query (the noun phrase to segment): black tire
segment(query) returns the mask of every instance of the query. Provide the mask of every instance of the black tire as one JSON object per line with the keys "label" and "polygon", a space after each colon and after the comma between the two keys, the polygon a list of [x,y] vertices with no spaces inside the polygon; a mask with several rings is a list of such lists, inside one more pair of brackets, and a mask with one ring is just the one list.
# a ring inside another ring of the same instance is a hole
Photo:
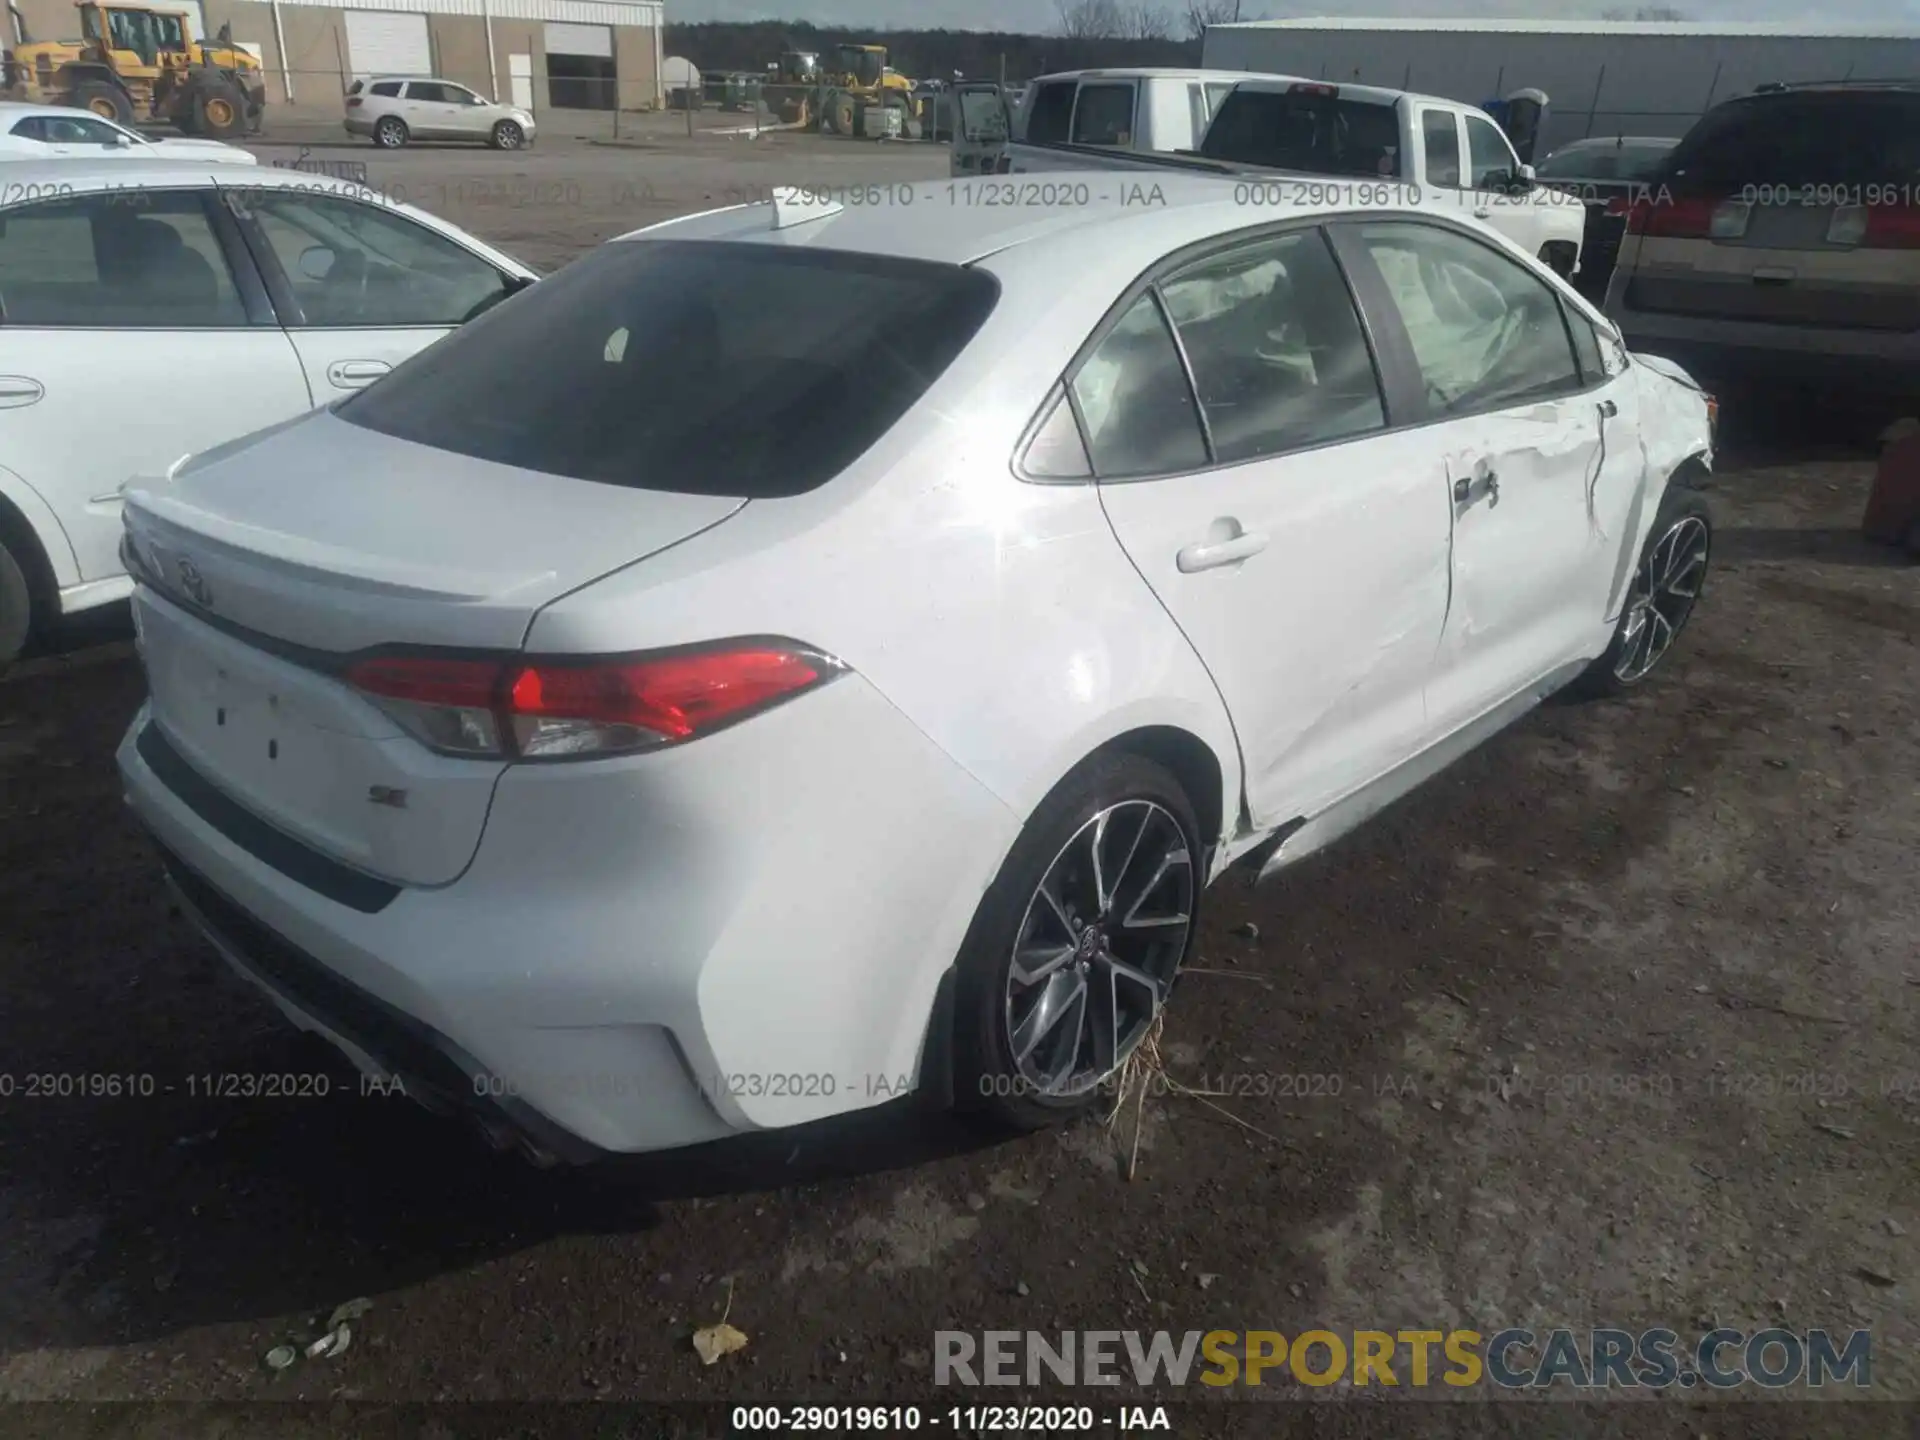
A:
{"label": "black tire", "polygon": [[192,110],[189,106],[174,117],[174,124],[181,133],[190,136],[198,135],[198,122]]}
{"label": "black tire", "polygon": [[496,149],[506,151],[519,150],[524,146],[525,136],[522,127],[512,120],[501,120],[493,128],[490,138],[490,144]]}
{"label": "black tire", "polygon": [[247,133],[247,98],[238,86],[223,78],[212,78],[196,83],[190,96],[189,107],[195,134],[218,140],[226,140]]}
{"label": "black tire", "polygon": [[21,652],[34,629],[35,621],[32,586],[23,560],[14,554],[5,538],[0,536],[0,673],[4,673]]}
{"label": "black tire", "polygon": [[[1636,565],[1622,613],[1608,648],[1570,687],[1576,694],[1591,698],[1615,697],[1640,686],[1668,655],[1697,606],[1710,570],[1713,523],[1706,497],[1681,475],[1670,481]],[[1692,588],[1690,599],[1670,592],[1648,604],[1649,584],[1658,592],[1670,577]],[[1654,647],[1650,660],[1638,646]]]}
{"label": "black tire", "polygon": [[402,148],[409,142],[410,132],[405,122],[396,116],[388,115],[381,118],[376,124],[372,141],[377,147],[390,149]]}
{"label": "black tire", "polygon": [[124,125],[133,126],[136,118],[132,104],[125,92],[105,81],[82,81],[73,87],[72,104]]}
{"label": "black tire", "polygon": [[857,111],[855,99],[851,94],[842,93],[834,98],[827,108],[827,118],[831,120],[834,133],[847,137],[854,137],[857,133]]}
{"label": "black tire", "polygon": [[[1055,787],[1030,818],[977,911],[955,966],[953,1077],[955,1107],[1000,1125],[1026,1131],[1054,1124],[1112,1098],[1112,1078],[1153,1023],[1192,944],[1204,877],[1199,828],[1190,799],[1167,769],[1138,755],[1112,754],[1089,761]],[[1037,1012],[1075,1015],[1073,998],[1048,1005],[1057,986],[1079,987],[1080,1015],[1099,1016],[1100,981],[1122,1001],[1104,1010],[1115,1044],[1041,1025],[1026,1067],[1016,1055],[1014,1033]],[[1095,835],[1106,841],[1109,907],[1086,929],[1071,932],[1063,918],[1092,910],[1093,870],[1085,858]],[[1013,968],[1017,946],[1030,957],[1051,950],[1045,979],[1014,995]],[[1030,1077],[1047,1055],[1087,1057],[1085,1075],[1077,1058],[1058,1067],[1066,1085],[1050,1092]],[[1121,917],[1161,907],[1184,913],[1184,925],[1125,925]],[[1152,989],[1116,978],[1108,963],[1123,950],[1132,972],[1148,972],[1160,982]],[[1185,856],[1185,866],[1148,885],[1159,856]],[[1043,902],[1039,887],[1052,876],[1063,903]],[[1111,818],[1103,831],[1093,828],[1103,813]],[[1101,1074],[1101,1059],[1117,1057]]]}

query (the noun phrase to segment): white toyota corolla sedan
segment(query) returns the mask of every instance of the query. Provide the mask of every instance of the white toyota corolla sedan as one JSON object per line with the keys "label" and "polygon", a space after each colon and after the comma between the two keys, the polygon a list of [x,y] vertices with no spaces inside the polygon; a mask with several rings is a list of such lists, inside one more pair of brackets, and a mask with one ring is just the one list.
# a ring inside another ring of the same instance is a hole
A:
{"label": "white toyota corolla sedan", "polygon": [[129,486],[125,548],[150,695],[119,752],[126,789],[189,910],[230,962],[359,1065],[544,1160],[674,1147],[869,1107],[911,1091],[1031,1126],[1088,1106],[1158,1017],[1189,949],[1206,886],[1236,860],[1271,869],[1320,847],[1565,685],[1612,693],[1644,681],[1687,621],[1707,569],[1711,521],[1692,480],[1711,463],[1710,400],[1672,365],[1632,358],[1594,308],[1483,227],[1409,208],[1250,210],[1228,180],[1169,177],[1149,199],[1105,176],[1064,176],[1043,186],[915,185],[844,203],[798,196],[686,218],[618,240],[479,318],[362,393]]}

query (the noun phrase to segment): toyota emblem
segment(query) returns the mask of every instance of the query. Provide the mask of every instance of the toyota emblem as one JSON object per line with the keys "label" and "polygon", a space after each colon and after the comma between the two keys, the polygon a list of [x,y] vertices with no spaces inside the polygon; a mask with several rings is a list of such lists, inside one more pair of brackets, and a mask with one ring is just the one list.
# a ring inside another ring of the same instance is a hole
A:
{"label": "toyota emblem", "polygon": [[192,561],[184,556],[177,560],[177,572],[181,588],[190,599],[203,608],[209,608],[212,603],[212,592],[206,581]]}

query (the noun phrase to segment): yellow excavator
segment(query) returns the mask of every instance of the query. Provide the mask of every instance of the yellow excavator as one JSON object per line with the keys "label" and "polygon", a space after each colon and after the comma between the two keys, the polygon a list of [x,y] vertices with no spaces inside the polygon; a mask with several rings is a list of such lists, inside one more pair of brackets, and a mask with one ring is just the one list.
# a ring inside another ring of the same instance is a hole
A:
{"label": "yellow excavator", "polygon": [[85,109],[123,124],[169,122],[188,134],[222,140],[259,130],[265,102],[264,74],[259,61],[233,43],[227,25],[213,44],[199,42],[183,13],[85,0],[78,4],[81,38],[22,42],[4,55],[4,98]]}
{"label": "yellow excavator", "polygon": [[888,49],[882,45],[842,44],[827,58],[813,52],[787,51],[769,67],[770,75],[762,94],[777,117],[784,123],[852,136],[862,107],[882,106],[899,110],[903,132],[914,111],[914,81],[888,67]]}

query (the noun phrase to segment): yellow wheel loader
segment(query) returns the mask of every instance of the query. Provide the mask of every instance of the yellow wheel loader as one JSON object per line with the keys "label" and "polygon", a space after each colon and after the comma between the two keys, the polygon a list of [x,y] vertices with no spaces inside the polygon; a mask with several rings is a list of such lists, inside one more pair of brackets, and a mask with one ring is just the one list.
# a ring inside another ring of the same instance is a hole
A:
{"label": "yellow wheel loader", "polygon": [[769,67],[769,78],[762,92],[771,110],[781,122],[846,135],[854,134],[861,109],[881,106],[899,110],[903,134],[914,115],[913,81],[888,67],[888,50],[880,45],[842,44],[826,59],[817,53],[788,51]]}
{"label": "yellow wheel loader", "polygon": [[82,108],[123,124],[170,123],[189,134],[225,140],[260,129],[266,90],[261,63],[233,43],[227,26],[212,45],[197,41],[187,17],[178,12],[84,0],[78,5],[81,39],[22,42],[4,55],[5,98]]}

